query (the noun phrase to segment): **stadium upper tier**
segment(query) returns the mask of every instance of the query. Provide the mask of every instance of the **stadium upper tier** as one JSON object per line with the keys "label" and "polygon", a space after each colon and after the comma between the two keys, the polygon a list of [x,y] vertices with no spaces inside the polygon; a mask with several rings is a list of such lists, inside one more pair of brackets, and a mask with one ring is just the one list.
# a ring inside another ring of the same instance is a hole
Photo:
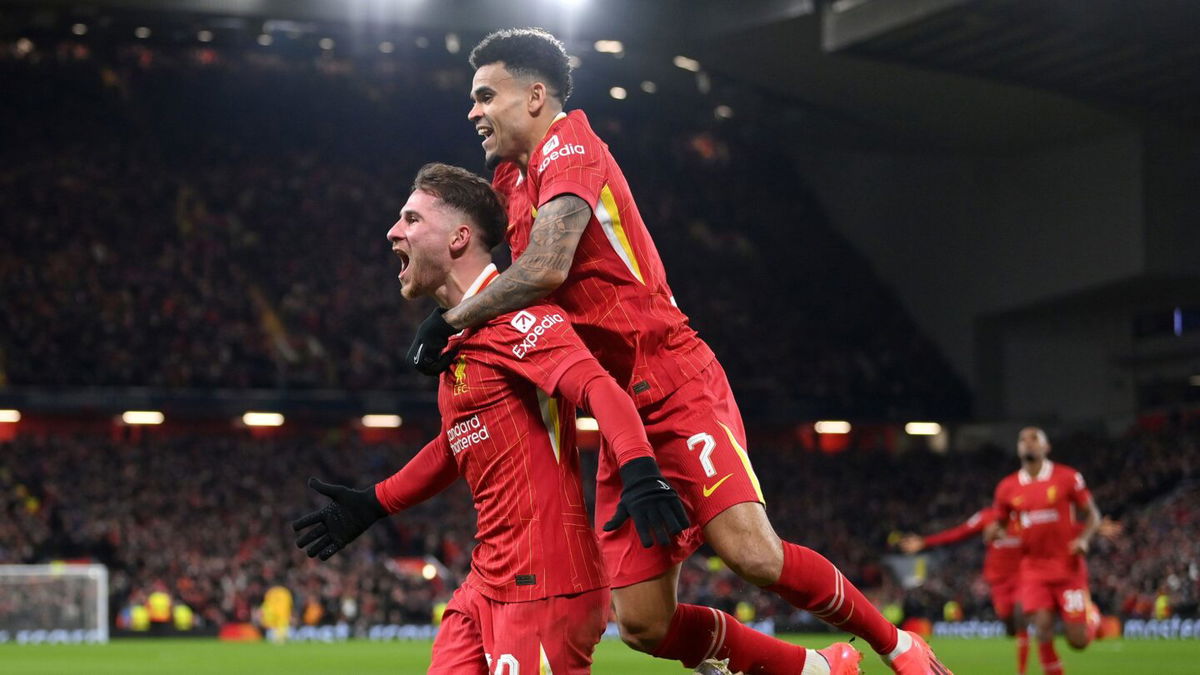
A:
{"label": "stadium upper tier", "polygon": [[[427,306],[402,302],[385,236],[421,163],[438,160],[482,170],[482,156],[465,114],[470,74],[464,55],[433,48],[344,58],[333,52],[276,53],[190,44],[90,43],[69,36],[0,45],[0,77],[6,83],[0,121],[11,133],[0,151],[0,200],[5,216],[5,245],[0,248],[0,381],[12,387],[51,386],[272,389],[429,390],[433,382],[406,369],[400,359]],[[833,415],[881,419],[960,418],[970,411],[965,386],[859,254],[835,232],[785,155],[773,144],[770,116],[718,119],[704,94],[661,91],[618,101],[590,80],[585,63],[574,105],[584,107],[621,162],[664,259],[677,301],[723,361],[748,418],[809,419]]]}

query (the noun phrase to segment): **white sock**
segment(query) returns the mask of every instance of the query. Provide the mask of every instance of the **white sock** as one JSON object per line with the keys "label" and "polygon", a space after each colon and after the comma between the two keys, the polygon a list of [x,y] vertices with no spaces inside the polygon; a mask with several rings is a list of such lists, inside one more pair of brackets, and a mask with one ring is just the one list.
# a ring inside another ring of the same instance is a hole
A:
{"label": "white sock", "polygon": [[912,647],[913,643],[911,635],[906,631],[898,630],[897,645],[886,657],[889,662],[891,662],[898,657],[906,652]]}
{"label": "white sock", "polygon": [[812,649],[806,649],[806,657],[805,664],[800,675],[830,675],[831,671],[829,664],[823,655]]}

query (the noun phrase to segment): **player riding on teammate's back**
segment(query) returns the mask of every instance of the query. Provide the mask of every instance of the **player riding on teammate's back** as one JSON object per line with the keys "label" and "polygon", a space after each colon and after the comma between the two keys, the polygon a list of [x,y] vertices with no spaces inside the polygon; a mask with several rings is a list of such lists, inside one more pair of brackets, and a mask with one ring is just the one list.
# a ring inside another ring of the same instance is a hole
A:
{"label": "player riding on teammate's back", "polygon": [[[481,136],[487,165],[496,169],[493,184],[508,198],[509,230],[515,261],[489,288],[442,315],[437,313],[424,322],[408,354],[418,368],[434,372],[448,364],[447,340],[452,333],[548,297],[568,311],[583,341],[633,398],[664,475],[679,491],[695,528],[668,548],[643,549],[617,518],[599,532],[606,567],[613,579],[613,596],[622,638],[634,648],[693,667],[708,659],[730,659],[730,669],[759,673],[856,673],[860,656],[842,642],[819,655],[748,629],[727,614],[705,607],[677,604],[676,587],[680,563],[705,539],[740,576],[841,628],[863,637],[897,672],[936,675],[948,673],[918,636],[896,630],[829,561],[812,550],[778,539],[766,516],[762,496],[748,457],[741,416],[721,366],[674,303],[659,256],[619,167],[580,111],[564,113],[563,106],[571,91],[570,68],[562,43],[543,31],[529,29],[494,32],[474,48],[471,121]],[[597,509],[616,503],[618,479],[625,476],[605,447],[598,472]]]}

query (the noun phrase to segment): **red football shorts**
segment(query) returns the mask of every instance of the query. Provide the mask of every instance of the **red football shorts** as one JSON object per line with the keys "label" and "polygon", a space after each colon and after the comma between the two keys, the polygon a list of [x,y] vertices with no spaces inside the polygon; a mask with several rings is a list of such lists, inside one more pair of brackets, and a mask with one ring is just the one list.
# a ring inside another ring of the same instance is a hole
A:
{"label": "red football shorts", "polygon": [[703,542],[701,528],[716,515],[741,502],[764,502],[759,484],[746,453],[746,437],[740,413],[722,367],[714,360],[704,371],[665,398],[638,409],[663,476],[680,494],[692,526],[678,537],[673,546],[644,548],[631,521],[612,533],[601,528],[616,510],[622,488],[618,468],[604,459],[612,455],[603,449],[597,478],[596,507],[597,532],[604,561],[615,589],[661,575],[693,553]]}
{"label": "red football shorts", "polygon": [[1045,577],[1023,572],[1021,576],[1019,598],[1023,612],[1029,615],[1042,609],[1057,610],[1063,621],[1070,623],[1086,623],[1087,606],[1090,599],[1086,569],[1080,574],[1075,574],[1063,577]]}
{"label": "red football shorts", "polygon": [[1020,580],[1019,575],[1015,572],[1004,577],[989,580],[990,590],[993,607],[996,614],[1001,620],[1006,620],[1013,615],[1015,606],[1019,602]]}
{"label": "red football shorts", "polygon": [[431,666],[427,672],[448,675],[515,675],[547,672],[584,675],[590,672],[593,652],[605,629],[610,597],[609,588],[602,588],[570,596],[556,596],[529,602],[506,603],[490,600],[465,583],[455,592],[444,613],[442,623],[433,645]]}

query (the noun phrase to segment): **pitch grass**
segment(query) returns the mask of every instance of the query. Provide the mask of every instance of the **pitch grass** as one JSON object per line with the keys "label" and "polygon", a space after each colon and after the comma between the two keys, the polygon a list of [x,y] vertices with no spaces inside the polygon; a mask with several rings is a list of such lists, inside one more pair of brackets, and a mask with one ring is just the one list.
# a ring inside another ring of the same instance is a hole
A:
{"label": "pitch grass", "polygon": [[[259,675],[414,674],[424,672],[429,660],[430,642],[402,642],[380,643],[357,641],[333,644],[292,644],[281,646],[259,643],[224,643],[214,640],[128,639],[101,646],[34,646],[0,645],[0,673],[16,675],[119,674],[144,675],[184,674],[188,675],[247,674]],[[1060,639],[1059,648],[1067,672],[1076,675],[1127,675],[1134,673],[1165,675],[1200,673],[1200,641],[1099,641],[1081,653],[1071,652]],[[958,675],[1011,675],[1014,671],[1014,643],[1009,640],[979,640],[945,639],[932,642],[942,659]],[[679,665],[638,654],[614,641],[600,643],[593,672],[599,675],[637,675],[680,674],[685,672]],[[829,644],[832,635],[786,636],[809,647]],[[885,674],[891,672],[872,654],[863,659],[866,674]],[[1035,654],[1031,654],[1030,673],[1040,673]]]}

